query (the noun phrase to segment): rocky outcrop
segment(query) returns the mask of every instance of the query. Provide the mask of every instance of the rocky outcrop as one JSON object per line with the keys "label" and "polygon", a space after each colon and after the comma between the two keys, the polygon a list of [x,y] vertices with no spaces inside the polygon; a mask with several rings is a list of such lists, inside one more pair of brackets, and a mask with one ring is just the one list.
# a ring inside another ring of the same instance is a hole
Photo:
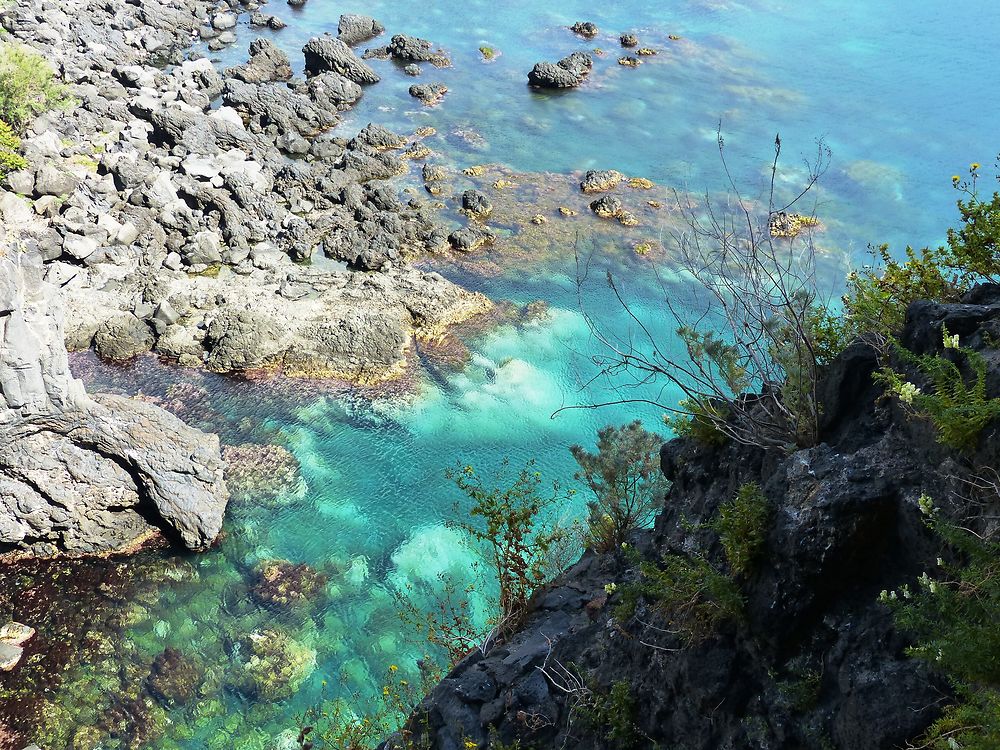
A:
{"label": "rocky outcrop", "polygon": [[541,62],[536,64],[528,74],[529,85],[540,88],[571,88],[579,86],[591,72],[593,61],[589,54],[581,52],[575,52],[556,63]]}
{"label": "rocky outcrop", "polygon": [[[79,106],[44,114],[31,124],[24,141],[30,167],[6,178],[10,192],[0,191],[0,210],[6,225],[37,246],[46,262],[45,279],[61,288],[70,312],[66,340],[71,350],[93,347],[102,358],[121,361],[151,351],[190,366],[245,369],[266,368],[305,374],[357,374],[368,382],[401,373],[407,342],[446,321],[457,321],[489,306],[485,298],[409,268],[411,259],[450,248],[435,205],[414,198],[403,201],[389,180],[407,171],[409,160],[425,158],[431,151],[418,140],[371,125],[349,140],[327,132],[378,76],[342,40],[327,36],[310,40],[303,48],[307,79],[292,78],[293,62],[269,40],[251,42],[248,62],[220,74],[207,59],[183,59],[180,50],[196,34],[216,42],[231,32],[244,7],[235,2],[213,9],[199,0],[125,4],[116,12],[90,0],[71,0],[49,14],[22,0],[0,12],[0,20],[13,36],[58,60]],[[295,265],[320,254],[345,263],[349,268],[326,271]],[[381,28],[372,18],[344,17],[344,33]],[[442,306],[430,311],[416,296]]]}
{"label": "rocky outcrop", "polygon": [[381,35],[385,30],[383,25],[375,19],[369,16],[354,14],[342,14],[339,19],[338,28],[338,38],[351,47]]}
{"label": "rocky outcrop", "polygon": [[[927,493],[944,512],[983,533],[1000,504],[997,494],[976,496],[969,482],[975,466],[1000,466],[1000,424],[986,427],[973,454],[958,454],[937,441],[932,425],[907,415],[871,380],[878,363],[873,349],[856,342],[827,369],[820,387],[823,421],[820,444],[788,454],[734,443],[711,447],[689,438],[673,440],[661,449],[662,469],[672,483],[653,530],[634,534],[631,553],[587,554],[551,585],[536,593],[524,626],[506,641],[467,656],[423,701],[409,727],[432,748],[485,747],[496,741],[540,748],[603,748],[642,747],[890,750],[916,740],[937,716],[949,687],[922,662],[906,655],[907,639],[895,629],[889,610],[878,602],[880,590],[893,590],[934,568],[943,548],[924,525],[918,499]],[[670,554],[705,560],[726,571],[720,541],[709,524],[742,485],[757,482],[772,509],[763,551],[750,573],[735,577],[743,602],[742,612],[690,641],[683,638],[655,597],[640,595],[632,612],[618,610],[629,587],[638,577],[636,556],[653,563]],[[942,325],[988,360],[988,397],[1000,397],[1000,286],[981,286],[958,304],[915,303],[909,310],[902,342],[916,352],[944,355]]]}
{"label": "rocky outcrop", "polygon": [[308,76],[328,71],[333,71],[356,83],[364,85],[378,83],[380,78],[368,65],[359,59],[345,42],[336,38],[326,36],[310,39],[303,48],[305,60],[305,69]]}
{"label": "rocky outcrop", "polygon": [[63,311],[55,288],[44,281],[40,257],[6,243],[0,250],[0,392],[0,426],[0,552],[43,554],[94,552],[125,547],[154,528],[163,529],[192,549],[206,548],[220,531],[227,499],[218,439],[189,427],[157,406],[116,396],[87,396],[80,382],[70,374],[63,338]]}

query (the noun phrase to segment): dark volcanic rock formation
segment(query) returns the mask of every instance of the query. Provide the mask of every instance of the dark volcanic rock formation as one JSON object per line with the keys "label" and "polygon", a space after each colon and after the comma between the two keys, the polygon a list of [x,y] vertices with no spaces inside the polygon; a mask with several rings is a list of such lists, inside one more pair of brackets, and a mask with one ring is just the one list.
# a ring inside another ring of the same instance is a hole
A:
{"label": "dark volcanic rock formation", "polygon": [[[920,661],[906,656],[907,639],[895,629],[889,610],[877,602],[880,594],[935,568],[941,545],[924,526],[917,499],[929,494],[945,514],[971,522],[996,512],[997,498],[970,498],[970,466],[1000,466],[1000,443],[995,422],[982,433],[975,455],[960,455],[938,442],[932,425],[904,414],[872,380],[877,356],[866,344],[854,343],[827,369],[821,387],[823,423],[820,444],[786,454],[733,443],[709,448],[685,437],[662,446],[662,468],[672,485],[653,529],[633,536],[634,553],[652,562],[670,553],[700,556],[726,569],[718,537],[708,524],[742,484],[757,482],[773,509],[763,554],[750,574],[736,578],[744,602],[742,614],[692,644],[679,637],[656,602],[641,596],[633,614],[615,614],[623,592],[637,576],[635,555],[588,553],[553,584],[536,593],[529,616],[518,632],[486,653],[472,652],[426,697],[409,726],[435,748],[486,747],[491,731],[501,742],[539,748],[624,748],[610,726],[584,717],[595,696],[628,691],[614,714],[633,726],[638,747],[890,750],[917,738],[937,715],[948,687]],[[942,324],[960,336],[962,346],[979,350],[988,362],[988,396],[1000,397],[1000,286],[981,286],[959,304],[914,303],[909,310],[902,342],[916,352],[943,354]]]}
{"label": "dark volcanic rock formation", "polygon": [[537,63],[528,74],[529,85],[541,88],[572,88],[580,85],[589,74],[593,65],[593,60],[589,54],[581,52],[575,52],[555,64],[544,62]]}

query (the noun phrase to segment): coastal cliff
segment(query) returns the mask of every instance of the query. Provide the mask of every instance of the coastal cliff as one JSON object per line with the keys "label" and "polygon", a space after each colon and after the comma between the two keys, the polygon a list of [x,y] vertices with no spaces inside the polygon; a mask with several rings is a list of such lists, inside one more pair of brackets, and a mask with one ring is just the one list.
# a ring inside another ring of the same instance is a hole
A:
{"label": "coastal cliff", "polygon": [[107,395],[88,396],[70,371],[63,336],[64,312],[56,289],[44,280],[40,257],[14,243],[0,249],[0,406],[0,508],[0,553],[31,554],[87,553],[124,548],[156,529],[177,538],[192,550],[206,547],[219,533],[227,500],[218,438],[193,429],[159,407],[133,399]]}
{"label": "coastal cliff", "polygon": [[[949,686],[922,661],[907,656],[908,638],[896,629],[891,612],[878,598],[939,565],[946,546],[925,526],[921,497],[932,497],[945,515],[981,532],[987,530],[1000,498],[975,492],[974,467],[1000,465],[996,425],[985,429],[972,453],[962,454],[939,443],[930,423],[907,416],[871,377],[878,366],[874,349],[856,342],[832,363],[821,382],[822,428],[819,445],[787,454],[733,443],[708,447],[690,438],[676,439],[662,446],[662,470],[672,484],[652,530],[635,534],[630,550],[598,555],[590,552],[550,585],[536,593],[524,624],[511,638],[486,652],[475,651],[458,664],[418,707],[407,727],[412,741],[443,749],[493,746],[607,748],[638,747],[710,748],[895,748],[921,736],[948,700]],[[675,553],[724,568],[723,551],[711,521],[740,488],[751,483],[759,487],[772,511],[760,555],[752,570],[735,579],[742,607],[696,638],[684,637],[652,596],[642,595],[623,611],[624,592],[641,577],[640,567]],[[940,354],[945,328],[987,361],[987,395],[1000,396],[1000,287],[985,285],[974,289],[958,304],[913,303],[900,342],[916,354]]]}

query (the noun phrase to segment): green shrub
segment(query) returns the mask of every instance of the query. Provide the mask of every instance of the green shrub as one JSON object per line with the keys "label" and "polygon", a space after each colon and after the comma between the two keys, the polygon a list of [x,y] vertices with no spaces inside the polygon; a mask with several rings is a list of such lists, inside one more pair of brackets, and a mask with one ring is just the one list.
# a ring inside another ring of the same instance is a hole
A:
{"label": "green shrub", "polygon": [[730,438],[717,426],[728,419],[729,413],[725,406],[717,406],[707,399],[682,399],[677,406],[687,413],[678,413],[664,416],[664,422],[679,437],[689,437],[704,446],[720,446],[725,444]]}
{"label": "green shrub", "polygon": [[19,152],[21,141],[6,122],[0,121],[0,177],[4,176],[10,172],[26,168],[28,163]]}
{"label": "green shrub", "polygon": [[588,545],[599,552],[616,551],[634,529],[649,527],[668,487],[660,469],[659,452],[664,438],[644,429],[641,422],[637,420],[620,427],[608,426],[598,431],[597,453],[590,453],[578,444],[569,448],[581,469],[574,478],[584,481],[596,498],[588,503]]}
{"label": "green shrub", "polygon": [[956,700],[929,729],[921,746],[938,750],[991,750],[1000,746],[1000,626],[1000,544],[980,537],[940,518],[928,498],[922,497],[921,507],[927,515],[927,523],[962,562],[955,565],[938,559],[939,573],[932,576],[925,572],[914,587],[905,585],[895,592],[883,591],[879,599],[892,609],[898,627],[915,638],[917,644],[908,650],[911,655],[925,660],[945,674],[954,687]]}
{"label": "green shrub", "polygon": [[610,687],[607,692],[591,689],[588,699],[580,702],[576,708],[576,712],[590,731],[596,733],[612,747],[626,750],[648,746],[648,738],[637,726],[637,707],[627,680],[616,680]]}
{"label": "green shrub", "polygon": [[616,610],[618,619],[628,619],[634,615],[640,599],[647,599],[665,618],[671,627],[687,645],[696,643],[713,634],[721,623],[742,617],[743,601],[739,589],[730,577],[718,571],[707,559],[699,555],[689,556],[671,553],[664,556],[659,564],[644,560],[638,561],[639,579],[621,588],[621,601]]}
{"label": "green shrub", "polygon": [[563,499],[557,484],[553,485],[552,495],[541,495],[541,475],[531,462],[512,480],[505,476],[508,462],[504,461],[502,469],[495,478],[496,484],[488,485],[472,466],[466,466],[447,472],[447,476],[472,500],[468,521],[453,522],[453,526],[465,532],[471,543],[482,555],[491,578],[488,585],[497,587],[497,595],[494,631],[500,636],[517,627],[526,611],[531,594],[559,571],[552,568],[553,549],[567,543],[568,531],[557,524],[542,524],[544,513]]}
{"label": "green shrub", "polygon": [[66,87],[55,79],[53,69],[42,55],[23,45],[3,42],[0,46],[0,119],[8,123],[15,132],[22,132],[32,118],[49,109],[67,105],[70,101]]}
{"label": "green shrub", "polygon": [[1000,194],[994,192],[990,200],[984,201],[978,197],[979,164],[972,164],[969,169],[970,177],[963,180],[957,175],[952,178],[953,186],[966,197],[957,201],[961,226],[948,230],[947,245],[936,248],[926,247],[918,251],[907,246],[903,262],[893,259],[886,244],[872,249],[873,262],[848,276],[848,290],[843,299],[848,328],[854,333],[867,336],[876,335],[886,340],[898,334],[904,322],[907,306],[917,300],[947,302],[956,301],[977,282],[1000,279]]}
{"label": "green shrub", "polygon": [[926,393],[889,367],[882,368],[875,376],[876,380],[884,384],[887,390],[913,409],[919,415],[930,420],[936,428],[939,442],[957,450],[971,451],[975,448],[982,429],[991,421],[1000,416],[1000,398],[988,399],[986,395],[986,361],[978,351],[957,347],[957,337],[952,337],[944,330],[945,346],[964,358],[972,374],[972,382],[968,384],[958,365],[948,357],[936,355],[916,355],[901,347],[896,348],[902,361],[915,365],[929,380],[934,392]]}
{"label": "green shrub", "polygon": [[772,507],[757,483],[749,483],[741,486],[734,498],[721,506],[719,514],[712,524],[712,528],[718,533],[730,568],[734,575],[746,576],[763,550],[769,523],[772,513]]}

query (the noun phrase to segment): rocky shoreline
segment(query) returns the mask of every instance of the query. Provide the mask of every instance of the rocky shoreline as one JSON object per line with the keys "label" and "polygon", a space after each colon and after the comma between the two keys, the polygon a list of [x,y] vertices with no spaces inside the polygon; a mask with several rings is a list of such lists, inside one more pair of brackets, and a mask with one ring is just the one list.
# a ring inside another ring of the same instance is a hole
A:
{"label": "rocky shoreline", "polygon": [[[449,250],[447,234],[427,200],[401,200],[388,180],[407,171],[407,160],[428,154],[420,142],[371,124],[351,139],[331,137],[327,131],[379,76],[342,40],[327,36],[309,41],[304,50],[308,79],[294,79],[288,57],[268,40],[253,41],[249,63],[222,72],[190,50],[194,42],[207,39],[213,48],[236,41],[232,30],[241,13],[268,24],[254,4],[167,3],[105,4],[82,1],[43,10],[25,1],[4,10],[0,21],[13,37],[56,61],[77,102],[70,109],[45,113],[32,124],[23,144],[30,168],[9,175],[1,206],[5,222],[39,251],[46,263],[46,280],[60,288],[67,308],[66,339],[71,350],[92,347],[105,359],[124,360],[148,350],[187,366],[204,366],[216,371],[279,370],[285,373],[375,382],[398,375],[412,339],[438,336],[447,326],[489,309],[489,300],[408,264],[413,257]],[[355,43],[382,28],[373,18],[344,17],[342,35]],[[396,36],[386,53],[437,60],[414,39]]]}

